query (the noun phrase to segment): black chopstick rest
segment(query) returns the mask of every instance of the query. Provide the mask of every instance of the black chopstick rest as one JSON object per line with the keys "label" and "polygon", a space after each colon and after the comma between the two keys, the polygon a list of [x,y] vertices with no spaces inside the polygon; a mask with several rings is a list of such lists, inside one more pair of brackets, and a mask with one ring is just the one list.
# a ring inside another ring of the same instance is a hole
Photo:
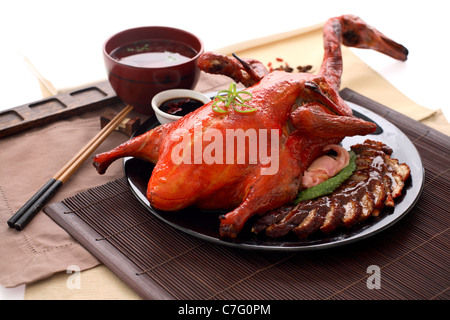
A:
{"label": "black chopstick rest", "polygon": [[52,177],[48,182],[41,187],[20,209],[7,221],[7,223],[10,228],[15,228],[15,224],[24,213],[42,196],[53,184],[56,180]]}
{"label": "black chopstick rest", "polygon": [[19,231],[23,229],[32,219],[44,206],[48,201],[56,192],[62,185],[62,181],[52,179],[53,181],[40,197],[38,197],[34,203],[32,203],[30,207],[18,218],[14,224],[14,228]]}

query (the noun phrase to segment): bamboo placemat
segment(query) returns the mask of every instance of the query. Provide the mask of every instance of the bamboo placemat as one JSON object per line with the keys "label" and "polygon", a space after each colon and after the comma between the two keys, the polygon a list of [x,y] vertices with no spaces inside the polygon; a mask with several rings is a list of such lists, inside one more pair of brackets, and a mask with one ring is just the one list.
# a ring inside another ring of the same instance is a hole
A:
{"label": "bamboo placemat", "polygon": [[[448,137],[416,121],[366,98],[346,88],[342,93],[343,98],[363,106],[381,115],[398,127],[410,138],[420,153],[425,169],[425,183],[423,192],[414,208],[398,223],[386,230],[368,239],[341,247],[324,250],[293,253],[252,251],[216,245],[183,233],[169,226],[151,215],[135,198],[129,189],[124,177],[48,206],[44,211],[51,217],[142,297],[146,299],[371,299],[449,299],[450,275],[449,271],[450,171],[450,144]],[[379,269],[380,289],[371,289],[372,271],[373,266]]]}

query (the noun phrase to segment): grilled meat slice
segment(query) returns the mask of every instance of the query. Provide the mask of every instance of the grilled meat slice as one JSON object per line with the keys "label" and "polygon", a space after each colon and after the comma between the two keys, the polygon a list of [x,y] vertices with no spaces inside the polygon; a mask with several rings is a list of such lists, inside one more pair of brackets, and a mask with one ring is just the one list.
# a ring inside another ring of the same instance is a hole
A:
{"label": "grilled meat slice", "polygon": [[319,231],[329,233],[340,227],[350,228],[372,216],[376,217],[384,207],[391,207],[395,206],[394,199],[401,195],[405,182],[410,177],[410,170],[409,166],[391,157],[392,149],[380,142],[367,140],[363,143],[355,145],[350,148],[356,153],[356,161],[357,167],[352,176],[348,179],[331,194],[313,200],[303,201],[295,205],[286,205],[278,209],[273,210],[262,216],[256,223],[253,230],[256,234],[265,231],[267,236],[274,238],[281,237],[293,231],[301,240]]}

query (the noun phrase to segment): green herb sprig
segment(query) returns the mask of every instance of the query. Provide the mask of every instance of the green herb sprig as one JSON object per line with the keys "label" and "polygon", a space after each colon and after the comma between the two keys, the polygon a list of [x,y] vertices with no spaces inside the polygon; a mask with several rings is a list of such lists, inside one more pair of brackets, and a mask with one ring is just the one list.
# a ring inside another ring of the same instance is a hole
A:
{"label": "green herb sprig", "polygon": [[[212,104],[212,108],[215,112],[222,113],[228,113],[228,109],[231,105],[234,110],[240,113],[248,113],[257,111],[257,107],[252,107],[245,103],[253,99],[253,97],[251,93],[247,91],[237,91],[235,83],[231,83],[228,90],[223,90],[219,91],[214,99],[214,103]],[[219,104],[221,101],[223,104],[224,109]],[[247,95],[247,98],[242,97],[241,95]]]}

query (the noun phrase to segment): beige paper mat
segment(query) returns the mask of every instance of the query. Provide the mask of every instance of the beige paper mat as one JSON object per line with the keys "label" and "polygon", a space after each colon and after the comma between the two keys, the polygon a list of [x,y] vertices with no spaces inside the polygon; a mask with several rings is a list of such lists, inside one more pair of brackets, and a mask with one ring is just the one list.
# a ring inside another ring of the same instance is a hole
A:
{"label": "beige paper mat", "polygon": [[[102,266],[98,266],[93,269],[81,272],[81,283],[90,284],[77,289],[69,289],[66,284],[69,274],[58,274],[47,279],[26,286],[25,299],[75,299],[79,298],[88,299],[135,299],[136,295],[131,290],[123,289],[124,284],[118,279],[110,274],[112,273]],[[402,94],[375,72],[361,61],[348,48],[343,48],[344,64],[344,75],[342,81],[342,87],[348,87],[372,99],[388,106],[417,120],[427,119],[432,126],[432,116],[436,113],[416,104]],[[235,52],[240,56],[258,59],[266,63],[270,61],[276,63],[275,58],[280,57],[294,67],[300,65],[312,64],[315,71],[319,69],[323,55],[322,33],[321,28],[312,28],[303,32],[290,34],[284,39],[270,42],[262,44],[258,43],[256,47],[248,48],[241,45],[235,50],[231,48],[225,48],[222,52],[228,53]],[[450,134],[444,122],[443,131]],[[97,290],[94,288],[102,288]]]}
{"label": "beige paper mat", "polygon": [[59,273],[48,279],[42,280],[26,286],[25,295],[25,300],[83,300],[87,299],[116,300],[136,300],[141,298],[110,270],[102,264],[96,267],[77,274],[72,270],[68,273]]}
{"label": "beige paper mat", "polygon": [[[277,39],[273,36],[267,38],[268,42],[264,42],[265,39],[261,39],[250,42],[236,45],[237,48],[229,47],[218,50],[224,54],[230,54],[234,52],[241,57],[247,57],[256,59],[267,65],[270,61],[275,67],[284,62],[275,61],[277,57],[282,59],[295,69],[298,65],[313,65],[312,73],[318,72],[321,65],[323,56],[322,26],[316,26],[287,33],[280,35],[281,39]],[[389,107],[416,120],[420,121],[433,115],[436,112],[417,104],[400,92],[375,71],[358,58],[349,48],[342,46],[344,71],[341,84],[341,88],[349,88],[371,99]],[[366,50],[364,49],[354,49],[357,50]],[[391,59],[389,56],[385,59]],[[398,61],[397,63],[406,63]]]}

